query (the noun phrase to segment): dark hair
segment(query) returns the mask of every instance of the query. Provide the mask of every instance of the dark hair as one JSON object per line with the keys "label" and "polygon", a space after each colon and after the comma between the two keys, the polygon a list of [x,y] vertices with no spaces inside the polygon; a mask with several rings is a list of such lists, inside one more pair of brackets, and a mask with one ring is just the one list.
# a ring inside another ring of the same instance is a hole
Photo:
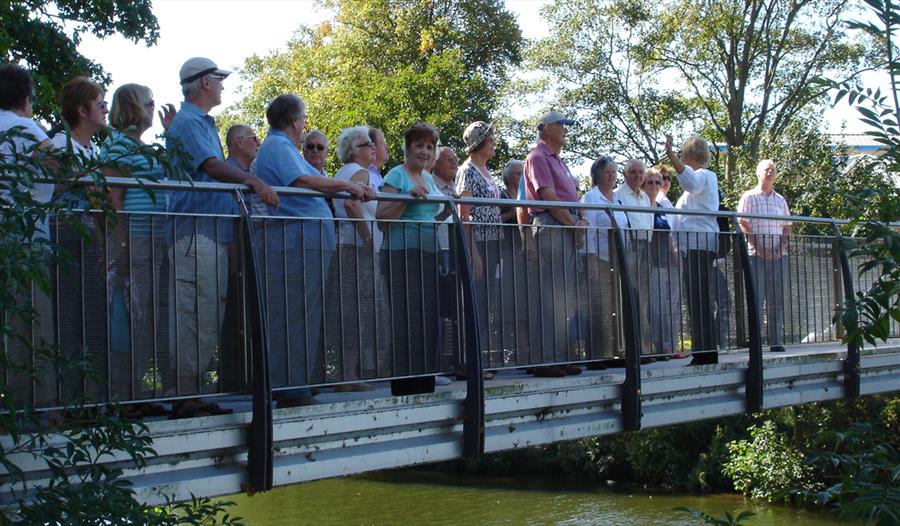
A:
{"label": "dark hair", "polygon": [[301,98],[293,94],[282,94],[273,99],[266,110],[266,117],[269,124],[272,128],[279,130],[283,130],[289,126],[292,122],[301,118],[305,111],[305,103]]}
{"label": "dark hair", "polygon": [[591,186],[599,186],[599,181],[600,175],[609,164],[616,165],[615,161],[609,156],[603,156],[594,161],[590,168]]}
{"label": "dark hair", "polygon": [[430,140],[435,147],[439,141],[439,135],[435,127],[430,124],[423,122],[417,122],[404,132],[404,142],[407,152],[413,143],[420,140]]}
{"label": "dark hair", "polygon": [[78,112],[80,108],[90,109],[90,105],[103,94],[103,89],[96,83],[83,76],[78,76],[67,82],[62,88],[59,94],[59,103],[61,107],[62,117],[70,127],[76,127],[80,122],[81,118]]}
{"label": "dark hair", "polygon": [[5,64],[0,67],[0,109],[7,110],[13,110],[21,107],[27,97],[33,97],[33,85],[31,77],[27,70],[18,64]]}

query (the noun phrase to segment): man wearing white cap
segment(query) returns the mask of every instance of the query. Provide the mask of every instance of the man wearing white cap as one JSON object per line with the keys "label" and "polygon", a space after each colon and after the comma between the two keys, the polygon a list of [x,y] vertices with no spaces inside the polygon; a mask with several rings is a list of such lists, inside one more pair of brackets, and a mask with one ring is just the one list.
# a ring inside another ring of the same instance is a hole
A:
{"label": "man wearing white cap", "polygon": [[[176,325],[173,329],[178,375],[178,394],[193,394],[216,389],[215,383],[221,374],[200,370],[212,362],[214,350],[224,348],[220,333],[226,305],[228,268],[228,245],[233,239],[233,218],[215,217],[237,213],[234,197],[226,192],[175,191],[170,194],[169,208],[172,213],[205,214],[210,216],[183,216],[176,218],[174,248]],[[166,133],[166,147],[170,152],[183,151],[188,155],[182,159],[181,168],[194,182],[222,182],[246,184],[267,203],[277,207],[279,197],[271,188],[255,176],[226,163],[214,119],[207,113],[220,103],[224,80],[230,73],[206,58],[195,57],[186,61],[180,71],[180,81],[185,99]],[[220,360],[229,359],[219,355]]]}
{"label": "man wearing white cap", "polygon": [[[576,245],[584,239],[578,240],[574,229],[562,229],[555,226],[586,226],[586,222],[570,209],[555,207],[551,208],[529,208],[529,213],[533,218],[534,237],[538,249],[542,299],[540,303],[542,341],[533,347],[533,354],[542,347],[541,361],[561,362],[578,360],[575,350],[575,336],[569,329],[575,316],[576,296]],[[566,141],[567,126],[575,123],[554,110],[542,116],[538,124],[539,142],[525,160],[525,193],[528,200],[579,202],[576,184],[571,173],[559,155]],[[557,367],[543,367],[535,369],[536,376],[562,376],[582,373],[578,367],[564,365]]]}

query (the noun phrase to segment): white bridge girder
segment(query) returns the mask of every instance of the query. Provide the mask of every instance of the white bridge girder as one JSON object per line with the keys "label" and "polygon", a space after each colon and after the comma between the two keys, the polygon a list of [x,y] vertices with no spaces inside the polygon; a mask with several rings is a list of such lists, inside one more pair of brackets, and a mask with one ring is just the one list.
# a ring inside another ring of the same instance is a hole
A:
{"label": "white bridge girder", "polygon": [[[281,485],[459,458],[462,454],[462,422],[465,382],[456,382],[432,394],[392,397],[385,386],[370,393],[322,394],[320,405],[274,411],[274,484]],[[508,372],[485,384],[485,452],[493,452],[621,432],[620,389],[625,376],[619,369],[556,379],[544,379]],[[247,436],[251,418],[246,400],[236,400],[236,414],[148,423],[157,455],[142,469],[126,468],[126,474],[143,499],[150,503],[162,503],[167,496],[181,500],[196,496],[219,496],[246,490]],[[642,371],[642,426],[647,428],[745,413],[744,387],[747,352],[722,353],[720,364],[685,368],[675,361],[645,367]],[[764,408],[770,408],[843,398],[843,349],[836,344],[795,346],[782,355],[766,353],[764,368]],[[894,344],[861,353],[861,394],[900,391],[900,345]],[[28,474],[29,486],[46,483],[45,465],[38,459],[21,456],[12,459]],[[21,496],[21,484],[15,493],[7,482],[0,484],[0,501],[9,502]],[[125,457],[109,460],[127,466]],[[5,448],[10,445],[9,437],[0,437]]]}

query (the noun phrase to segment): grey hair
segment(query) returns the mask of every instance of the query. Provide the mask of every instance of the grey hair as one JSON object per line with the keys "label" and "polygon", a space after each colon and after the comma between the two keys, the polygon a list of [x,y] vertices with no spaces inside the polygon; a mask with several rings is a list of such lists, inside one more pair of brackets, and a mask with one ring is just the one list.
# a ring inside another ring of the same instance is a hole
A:
{"label": "grey hair", "polygon": [[611,156],[603,156],[594,161],[590,168],[591,186],[599,186],[600,176],[607,166],[611,165],[617,167],[617,165]]}
{"label": "grey hair", "polygon": [[507,162],[502,170],[502,180],[504,185],[508,185],[509,181],[514,169],[519,166],[524,166],[524,161],[512,159]]}
{"label": "grey hair", "polygon": [[204,77],[201,77],[190,82],[186,83],[182,85],[182,90],[183,96],[187,98],[192,97],[200,91]]}
{"label": "grey hair", "polygon": [[305,135],[303,141],[305,145],[308,139],[318,137],[322,138],[326,147],[330,145],[327,136],[323,132],[318,129],[312,129]]}
{"label": "grey hair", "polygon": [[369,128],[366,126],[357,126],[343,129],[337,140],[337,155],[339,160],[343,163],[350,163],[354,147],[354,143],[361,139],[370,140],[369,133]]}

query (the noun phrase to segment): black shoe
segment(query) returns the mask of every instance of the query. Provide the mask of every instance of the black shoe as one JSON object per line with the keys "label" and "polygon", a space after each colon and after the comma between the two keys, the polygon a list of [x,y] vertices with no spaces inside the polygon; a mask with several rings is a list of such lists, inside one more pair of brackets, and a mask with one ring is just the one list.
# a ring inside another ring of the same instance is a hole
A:
{"label": "black shoe", "polygon": [[785,352],[786,350],[784,346],[780,345],[774,345],[770,347],[769,351],[772,352]]}

